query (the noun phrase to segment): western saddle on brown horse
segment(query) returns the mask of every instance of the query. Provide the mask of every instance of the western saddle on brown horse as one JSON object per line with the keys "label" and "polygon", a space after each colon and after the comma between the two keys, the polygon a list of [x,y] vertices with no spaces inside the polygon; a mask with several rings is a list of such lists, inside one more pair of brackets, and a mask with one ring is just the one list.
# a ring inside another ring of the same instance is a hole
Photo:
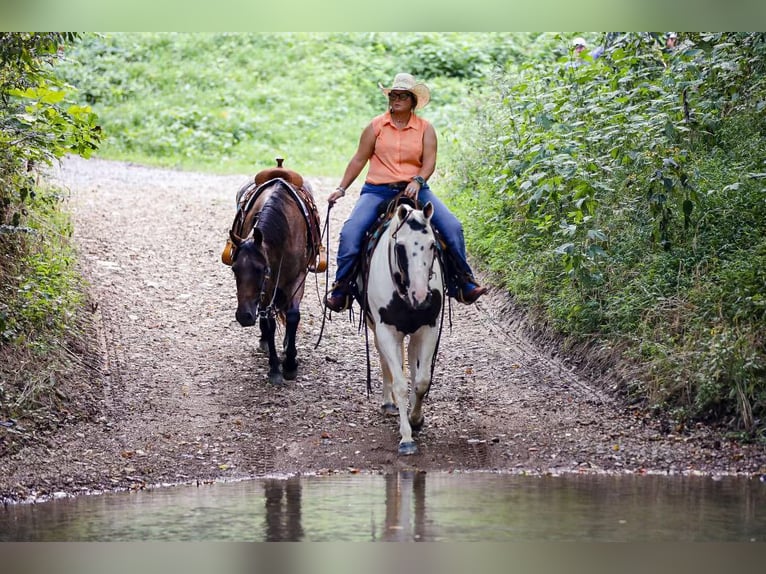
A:
{"label": "western saddle on brown horse", "polygon": [[[325,272],[327,265],[326,249],[321,242],[320,219],[310,186],[298,172],[283,167],[284,158],[276,158],[277,167],[261,170],[256,174],[252,183],[241,191],[237,198],[237,210],[231,230],[236,236],[246,237],[253,226],[253,222],[257,215],[252,208],[255,204],[256,200],[266,184],[276,179],[282,180],[291,192],[291,196],[298,206],[305,219],[307,231],[307,242],[309,266],[308,271],[315,273]],[[223,263],[230,266],[234,259],[235,244],[228,238],[221,257]]]}

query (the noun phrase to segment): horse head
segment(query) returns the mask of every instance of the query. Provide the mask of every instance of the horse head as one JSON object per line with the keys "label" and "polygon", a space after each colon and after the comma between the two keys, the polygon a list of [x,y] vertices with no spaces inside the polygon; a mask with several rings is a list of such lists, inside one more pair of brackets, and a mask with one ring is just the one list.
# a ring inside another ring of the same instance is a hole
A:
{"label": "horse head", "polygon": [[391,232],[390,262],[392,274],[399,295],[414,309],[422,309],[430,306],[433,295],[432,280],[434,272],[434,263],[437,257],[436,238],[430,222],[433,214],[433,206],[429,201],[422,210],[417,210],[405,204],[399,206],[390,227]]}
{"label": "horse head", "polygon": [[230,237],[235,247],[232,267],[236,280],[238,306],[235,315],[237,321],[244,327],[254,325],[258,316],[259,308],[270,274],[270,270],[263,244],[263,235],[256,226],[247,238],[242,238],[230,231]]}

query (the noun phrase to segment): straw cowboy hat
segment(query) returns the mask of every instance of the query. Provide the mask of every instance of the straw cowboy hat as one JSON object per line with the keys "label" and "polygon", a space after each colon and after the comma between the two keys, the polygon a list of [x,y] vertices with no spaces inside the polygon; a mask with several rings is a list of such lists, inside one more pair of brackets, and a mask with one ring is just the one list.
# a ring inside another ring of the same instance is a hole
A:
{"label": "straw cowboy hat", "polygon": [[417,100],[417,104],[415,109],[420,109],[425,107],[428,103],[430,99],[430,90],[427,85],[417,82],[411,74],[405,73],[400,73],[395,76],[392,86],[388,88],[379,83],[378,86],[386,97],[393,90],[408,91],[414,94]]}

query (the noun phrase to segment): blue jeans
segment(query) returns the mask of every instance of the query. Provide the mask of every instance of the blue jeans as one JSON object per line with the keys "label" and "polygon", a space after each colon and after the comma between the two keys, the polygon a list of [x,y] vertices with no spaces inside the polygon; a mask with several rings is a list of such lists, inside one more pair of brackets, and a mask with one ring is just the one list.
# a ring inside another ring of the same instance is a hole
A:
{"label": "blue jeans", "polygon": [[[337,260],[336,282],[349,280],[362,245],[365,233],[376,220],[380,203],[391,201],[401,190],[384,185],[376,185],[364,183],[360,195],[349,217],[344,223],[340,233]],[[431,201],[434,208],[432,223],[440,233],[453,257],[454,265],[459,268],[450,271],[449,276],[456,274],[474,277],[466,258],[466,251],[462,224],[449,210],[445,204],[438,198],[426,184],[419,190],[418,199],[422,206]],[[459,286],[450,280],[450,291]]]}

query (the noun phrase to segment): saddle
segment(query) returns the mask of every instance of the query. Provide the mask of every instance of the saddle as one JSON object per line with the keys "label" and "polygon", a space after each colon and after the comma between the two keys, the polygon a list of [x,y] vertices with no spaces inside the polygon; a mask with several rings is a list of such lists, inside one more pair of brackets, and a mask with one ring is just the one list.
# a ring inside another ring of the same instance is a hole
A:
{"label": "saddle", "polygon": [[[311,188],[299,173],[283,167],[283,158],[276,158],[277,167],[261,170],[255,176],[251,184],[240,192],[237,198],[237,209],[231,230],[236,235],[242,237],[248,235],[244,231],[244,225],[256,200],[267,184],[275,180],[281,180],[291,192],[291,196],[298,206],[305,220],[307,228],[307,242],[309,257],[308,271],[316,273],[325,272],[327,265],[326,249],[321,243],[321,234],[319,216]],[[234,258],[236,247],[229,237],[221,256],[222,262],[227,265],[231,265]]]}

